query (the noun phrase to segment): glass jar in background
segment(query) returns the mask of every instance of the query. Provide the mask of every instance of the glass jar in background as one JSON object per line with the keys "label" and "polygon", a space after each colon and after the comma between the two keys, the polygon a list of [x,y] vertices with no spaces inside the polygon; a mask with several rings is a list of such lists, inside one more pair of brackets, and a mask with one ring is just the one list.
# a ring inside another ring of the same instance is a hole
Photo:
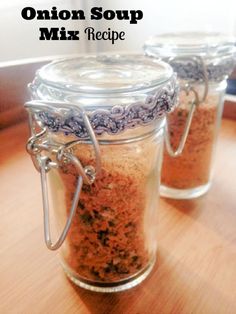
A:
{"label": "glass jar in background", "polygon": [[[161,163],[162,163],[165,115],[176,103],[178,89],[176,83],[176,77],[168,64],[139,55],[112,55],[87,56],[50,63],[39,70],[30,88],[33,100],[25,105],[28,110],[32,135],[27,144],[27,150],[31,154],[35,167],[40,172],[43,193],[45,241],[49,249],[56,250],[61,246],[63,268],[71,280],[79,286],[95,291],[108,292],[119,291],[130,288],[139,283],[149,274],[155,262],[157,244],[156,225]],[[59,231],[63,230],[57,242],[52,244],[49,219],[49,204],[53,204]],[[50,202],[48,195],[47,180],[50,190]]]}
{"label": "glass jar in background", "polygon": [[[161,180],[161,187],[160,191],[162,196],[179,199],[187,199],[197,197],[207,192],[211,184],[212,172],[212,163],[218,131],[220,124],[223,107],[223,97],[226,86],[226,80],[228,75],[232,72],[235,62],[235,40],[224,35],[216,33],[174,33],[172,34],[165,34],[153,37],[148,40],[144,47],[146,55],[154,58],[161,59],[169,63],[177,74],[182,91],[180,94],[180,104],[167,117],[167,123],[170,135],[167,141],[164,156]],[[170,156],[169,151],[177,148],[182,139],[183,132],[189,122],[189,127],[188,134],[183,152],[179,154],[172,153],[172,157]]]}

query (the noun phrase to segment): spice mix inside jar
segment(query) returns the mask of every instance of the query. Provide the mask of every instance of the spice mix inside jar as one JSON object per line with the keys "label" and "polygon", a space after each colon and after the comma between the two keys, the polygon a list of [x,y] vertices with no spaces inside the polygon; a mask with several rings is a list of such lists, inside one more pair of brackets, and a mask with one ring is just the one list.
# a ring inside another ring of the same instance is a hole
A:
{"label": "spice mix inside jar", "polygon": [[[226,86],[226,78],[232,72],[235,62],[235,40],[224,35],[216,33],[178,33],[174,34],[164,34],[150,38],[146,43],[144,48],[147,55],[154,58],[160,58],[169,63],[177,74],[182,91],[180,94],[180,105],[172,112],[168,116],[167,121],[168,131],[166,139],[166,148],[164,152],[164,156],[161,181],[161,195],[172,198],[181,198],[185,199],[197,197],[207,192],[210,186],[212,177],[212,163],[223,107],[223,96]],[[182,140],[183,144],[186,140],[185,146],[181,154],[170,152],[174,149],[177,150]],[[189,134],[185,139],[183,136],[184,129]]]}
{"label": "spice mix inside jar", "polygon": [[[141,282],[150,272],[155,262],[157,244],[156,233],[157,207],[165,121],[165,114],[170,111],[176,102],[178,89],[176,83],[176,77],[168,64],[139,55],[112,55],[82,56],[77,58],[56,61],[45,66],[38,71],[34,81],[30,86],[32,100],[25,105],[28,110],[32,135],[26,146],[36,168],[40,173],[43,193],[44,227],[45,240],[48,248],[54,251],[61,246],[62,265],[66,273],[73,282],[80,286],[94,291],[113,292],[130,288]],[[56,242],[52,244],[49,217],[52,206],[61,235]]]}

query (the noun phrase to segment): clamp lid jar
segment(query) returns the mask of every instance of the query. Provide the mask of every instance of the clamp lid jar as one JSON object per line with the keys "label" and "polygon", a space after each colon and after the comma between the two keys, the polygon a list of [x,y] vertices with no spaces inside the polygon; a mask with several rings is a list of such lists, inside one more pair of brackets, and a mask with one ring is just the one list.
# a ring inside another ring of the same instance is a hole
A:
{"label": "clamp lid jar", "polygon": [[[165,121],[165,115],[176,103],[178,90],[175,76],[170,66],[162,62],[138,55],[122,55],[81,56],[75,59],[61,60],[45,66],[37,72],[35,80],[30,87],[33,100],[25,104],[30,116],[32,135],[28,143],[27,148],[41,177],[43,196],[45,241],[49,249],[54,250],[61,246],[62,264],[69,278],[80,286],[94,291],[111,292],[127,289],[141,282],[150,272],[155,262],[156,250],[156,218]],[[61,234],[57,242],[52,244],[49,219],[49,203],[47,193],[47,180],[50,184],[51,198]]]}
{"label": "clamp lid jar", "polygon": [[[180,82],[181,88],[185,93],[180,93],[180,104],[168,117],[168,125],[170,136],[169,141],[166,142],[166,150],[164,154],[161,191],[162,196],[174,198],[188,198],[197,197],[207,192],[211,184],[212,170],[212,162],[215,149],[215,144],[219,128],[223,106],[222,100],[226,85],[226,79],[234,68],[236,54],[235,39],[226,35],[215,33],[168,33],[150,38],[144,45],[145,53],[152,58],[161,59],[169,63],[177,74]],[[178,145],[183,129],[185,128],[186,122],[190,120],[188,134],[185,147],[181,155],[171,158],[167,151],[169,143],[174,147]]]}

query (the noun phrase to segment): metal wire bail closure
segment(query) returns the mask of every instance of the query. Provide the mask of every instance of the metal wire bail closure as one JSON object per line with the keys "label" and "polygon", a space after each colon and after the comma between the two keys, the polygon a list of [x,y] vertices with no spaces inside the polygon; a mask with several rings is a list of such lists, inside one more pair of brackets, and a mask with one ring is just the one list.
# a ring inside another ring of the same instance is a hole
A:
{"label": "metal wire bail closure", "polygon": [[177,157],[182,154],[189,132],[196,107],[197,106],[206,99],[208,92],[209,85],[208,80],[208,75],[206,66],[204,61],[202,57],[198,56],[194,56],[190,57],[178,57],[169,58],[168,62],[171,63],[171,61],[186,60],[186,58],[190,61],[197,62],[202,69],[202,77],[204,84],[204,89],[203,96],[200,98],[198,93],[195,89],[190,83],[186,83],[184,86],[180,86],[180,91],[184,91],[188,97],[192,92],[194,98],[190,102],[190,108],[182,136],[181,136],[179,144],[177,149],[173,150],[170,140],[170,135],[168,122],[168,118],[166,116],[165,133],[165,143],[168,154],[172,157]]}
{"label": "metal wire bail closure", "polygon": [[[79,139],[60,146],[53,145],[47,142],[46,136],[47,132],[47,128],[43,128],[39,133],[35,133],[34,130],[32,118],[30,118],[32,135],[29,139],[26,147],[27,151],[31,156],[36,169],[40,172],[43,206],[44,235],[46,246],[51,250],[56,250],[61,247],[67,235],[77,208],[83,183],[88,184],[92,184],[100,170],[101,166],[101,158],[99,145],[89,120],[84,110],[80,107],[76,105],[76,110],[81,114],[90,138],[94,148],[96,160],[96,170],[91,166],[83,167],[78,158],[70,152],[70,148],[79,143]],[[72,203],[66,223],[62,232],[55,243],[52,243],[50,228],[49,202],[48,197],[47,174],[52,168],[58,168],[60,164],[65,164],[72,163],[78,171],[77,183]],[[26,107],[37,106],[43,104],[49,105],[58,104],[54,102],[36,101],[26,102]],[[40,154],[43,152],[49,152],[55,155],[55,161],[52,161],[50,157],[45,154]]]}

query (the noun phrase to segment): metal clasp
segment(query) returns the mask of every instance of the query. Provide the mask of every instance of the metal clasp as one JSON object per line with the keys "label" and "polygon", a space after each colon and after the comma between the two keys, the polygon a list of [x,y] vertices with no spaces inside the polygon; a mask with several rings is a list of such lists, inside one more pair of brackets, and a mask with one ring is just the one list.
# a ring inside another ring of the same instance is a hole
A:
{"label": "metal clasp", "polygon": [[[89,120],[84,110],[77,105],[75,110],[78,110],[82,117],[95,151],[96,165],[96,169],[92,166],[88,165],[83,167],[79,159],[70,152],[72,147],[80,142],[80,140],[73,141],[59,146],[48,142],[47,137],[47,129],[43,128],[38,132],[36,133],[34,128],[32,115],[30,115],[30,119],[32,134],[27,143],[26,148],[31,157],[36,168],[40,172],[43,204],[44,228],[44,235],[46,246],[51,250],[57,250],[63,243],[67,235],[77,208],[81,191],[83,184],[92,184],[94,181],[101,168],[101,157],[99,145]],[[72,163],[78,172],[77,183],[69,214],[64,229],[56,242],[52,243],[50,228],[49,207],[47,177],[47,173],[53,168],[58,168],[62,165]],[[25,104],[27,107],[36,106],[43,104],[52,105],[54,104],[50,102],[32,101]],[[54,161],[49,157],[52,155],[54,156]]]}
{"label": "metal clasp", "polygon": [[[204,86],[203,96],[199,98],[199,95],[195,88],[189,83],[187,83],[183,86],[180,86],[180,91],[184,91],[188,97],[193,92],[193,99],[189,102],[190,108],[184,129],[182,136],[181,136],[179,144],[177,149],[175,151],[172,147],[170,139],[170,135],[169,128],[168,119],[166,116],[165,133],[165,143],[168,154],[172,157],[178,157],[182,152],[184,148],[189,132],[191,124],[194,114],[196,107],[206,99],[208,92],[209,85],[207,69],[203,59],[199,56],[188,57],[189,61],[197,62],[202,69],[203,78]],[[173,57],[168,60],[169,63],[174,60],[185,60],[186,62],[186,57]]]}

